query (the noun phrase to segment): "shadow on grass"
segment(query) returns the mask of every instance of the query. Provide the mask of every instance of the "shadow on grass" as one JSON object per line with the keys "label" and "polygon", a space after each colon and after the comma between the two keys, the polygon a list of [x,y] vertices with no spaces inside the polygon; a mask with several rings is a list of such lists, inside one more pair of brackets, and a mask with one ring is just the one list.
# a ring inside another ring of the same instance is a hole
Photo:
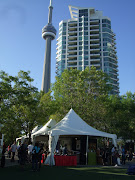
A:
{"label": "shadow on grass", "polygon": [[1,167],[0,170],[0,179],[15,179],[15,176],[18,180],[22,180],[28,179],[37,180],[37,178],[55,180],[59,179],[60,180],[70,180],[74,179],[81,180],[89,179],[94,180],[132,180],[134,179],[135,180],[135,176],[130,176],[126,174],[126,169],[117,168],[105,167],[81,167],[56,167],[42,166],[40,172],[32,172],[31,169],[31,165],[28,165],[23,168],[19,166],[7,167],[2,169]]}

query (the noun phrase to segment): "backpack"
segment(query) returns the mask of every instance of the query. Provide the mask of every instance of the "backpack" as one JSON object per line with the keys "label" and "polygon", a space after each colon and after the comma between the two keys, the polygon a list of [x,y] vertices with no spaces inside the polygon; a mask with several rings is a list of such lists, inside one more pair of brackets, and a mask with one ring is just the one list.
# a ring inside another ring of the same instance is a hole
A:
{"label": "backpack", "polygon": [[36,155],[37,156],[39,154],[40,148],[36,146],[34,146],[32,151],[32,155]]}

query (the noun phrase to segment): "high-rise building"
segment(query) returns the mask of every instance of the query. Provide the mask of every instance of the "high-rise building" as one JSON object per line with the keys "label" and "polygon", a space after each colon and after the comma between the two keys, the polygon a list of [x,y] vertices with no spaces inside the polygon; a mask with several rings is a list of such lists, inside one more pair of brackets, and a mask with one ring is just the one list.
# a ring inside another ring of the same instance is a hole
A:
{"label": "high-rise building", "polygon": [[41,90],[45,92],[46,94],[49,91],[50,87],[50,81],[51,77],[50,79],[51,71],[51,42],[54,38],[55,39],[56,34],[56,30],[52,24],[52,11],[53,7],[52,4],[52,0],[50,0],[49,11],[48,19],[48,23],[42,30],[42,36],[46,41],[46,45],[45,56],[44,61],[43,72],[42,83]]}
{"label": "high-rise building", "polygon": [[84,8],[69,6],[70,13],[71,19],[66,20],[62,20],[59,24],[59,35],[57,40],[57,44],[56,71],[57,76],[60,76],[64,69],[69,69],[71,68],[80,70],[84,70],[87,66],[91,67],[92,66],[96,66],[97,70],[101,70],[106,73],[111,77],[109,82],[113,87],[111,94],[119,94],[118,64],[116,52],[115,34],[111,28],[111,19],[103,15],[102,11],[98,11],[93,8]]}

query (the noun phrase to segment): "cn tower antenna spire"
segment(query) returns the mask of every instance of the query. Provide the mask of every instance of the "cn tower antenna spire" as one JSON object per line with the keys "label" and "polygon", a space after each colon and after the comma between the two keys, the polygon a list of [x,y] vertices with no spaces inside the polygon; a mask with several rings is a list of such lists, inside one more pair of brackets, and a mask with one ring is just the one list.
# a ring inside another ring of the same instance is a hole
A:
{"label": "cn tower antenna spire", "polygon": [[56,30],[52,24],[52,12],[53,8],[52,4],[52,0],[50,0],[49,10],[48,19],[48,23],[42,30],[42,36],[44,40],[45,38],[46,42],[46,47],[44,61],[43,72],[42,83],[41,90],[45,92],[46,94],[49,90],[50,88],[50,84],[51,76],[50,78],[51,72],[51,42],[54,38],[55,39],[56,34]]}
{"label": "cn tower antenna spire", "polygon": [[50,0],[50,6],[52,6],[52,0]]}
{"label": "cn tower antenna spire", "polygon": [[48,21],[49,24],[52,24],[52,11],[53,7],[52,4],[52,0],[50,0],[49,10]]}

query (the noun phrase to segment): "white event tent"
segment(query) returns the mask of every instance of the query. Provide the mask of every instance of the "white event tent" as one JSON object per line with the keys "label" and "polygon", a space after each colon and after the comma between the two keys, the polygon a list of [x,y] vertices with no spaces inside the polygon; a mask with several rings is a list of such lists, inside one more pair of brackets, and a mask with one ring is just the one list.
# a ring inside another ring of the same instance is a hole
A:
{"label": "white event tent", "polygon": [[55,165],[54,156],[54,151],[55,149],[60,135],[87,135],[87,145],[88,143],[88,136],[105,137],[111,138],[113,141],[113,143],[116,147],[116,141],[117,137],[115,134],[111,134],[104,132],[98,130],[90,126],[84,121],[75,113],[73,109],[70,109],[70,110],[64,118],[58,123],[48,132],[49,134],[49,149],[50,153],[47,158],[44,164]]}
{"label": "white event tent", "polygon": [[[16,142],[21,141],[21,143],[23,143],[25,139],[29,137],[27,134],[27,136],[25,135],[23,136],[22,136],[18,138],[16,138]],[[31,135],[32,134],[33,134],[41,128],[43,126],[36,126],[32,131]]]}
{"label": "white event tent", "polygon": [[31,137],[32,137],[32,139],[37,136],[44,135],[48,135],[48,131],[49,131],[56,125],[56,121],[52,119],[50,119],[43,127],[34,133],[33,133]]}

